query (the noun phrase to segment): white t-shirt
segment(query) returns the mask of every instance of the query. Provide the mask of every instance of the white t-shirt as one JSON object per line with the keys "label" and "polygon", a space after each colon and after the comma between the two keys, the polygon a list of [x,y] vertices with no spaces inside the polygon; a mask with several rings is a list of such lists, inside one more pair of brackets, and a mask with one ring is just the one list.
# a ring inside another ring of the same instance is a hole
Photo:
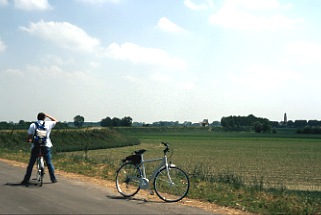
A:
{"label": "white t-shirt", "polygon": [[[45,125],[43,126],[47,129],[48,133],[47,131],[47,137],[45,146],[47,147],[51,147],[53,146],[50,138],[50,134],[52,129],[56,124],[56,122],[54,121],[45,121]],[[35,123],[33,123],[29,126],[28,133],[30,135],[34,135],[36,128],[36,127]],[[42,125],[44,121],[42,120],[37,120],[38,124]],[[32,146],[33,148],[33,143]]]}

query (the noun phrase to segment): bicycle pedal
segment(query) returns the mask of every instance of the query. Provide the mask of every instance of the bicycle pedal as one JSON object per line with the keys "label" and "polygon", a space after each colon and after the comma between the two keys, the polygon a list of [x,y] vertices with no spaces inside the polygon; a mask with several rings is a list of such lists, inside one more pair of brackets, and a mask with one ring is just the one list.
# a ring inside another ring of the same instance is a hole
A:
{"label": "bicycle pedal", "polygon": [[154,191],[153,190],[149,190],[149,194],[152,195],[154,195]]}

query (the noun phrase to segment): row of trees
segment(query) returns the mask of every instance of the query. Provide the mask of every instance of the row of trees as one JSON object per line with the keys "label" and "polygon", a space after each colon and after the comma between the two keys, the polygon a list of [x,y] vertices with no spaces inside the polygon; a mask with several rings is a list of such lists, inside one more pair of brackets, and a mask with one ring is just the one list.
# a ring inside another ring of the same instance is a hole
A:
{"label": "row of trees", "polygon": [[[127,116],[120,119],[116,117],[110,118],[112,117],[107,117],[101,120],[100,123],[93,123],[104,127],[110,127],[127,126],[131,126],[133,122],[132,123],[132,118],[128,116]],[[14,130],[15,129],[27,129],[32,122],[20,120],[18,123],[8,122],[0,122],[0,129]],[[87,125],[87,127],[89,123],[86,123],[84,117],[80,115],[78,115],[73,118],[73,125],[76,127],[82,127]],[[72,125],[68,124],[70,123],[64,122],[63,123],[59,123],[54,127],[57,128],[66,128]],[[91,123],[89,126],[92,125]]]}
{"label": "row of trees", "polygon": [[245,130],[254,129],[255,132],[259,133],[263,133],[270,132],[274,128],[297,128],[299,133],[321,134],[321,121],[315,120],[299,120],[283,122],[271,121],[265,118],[255,117],[253,114],[248,116],[235,116],[223,117],[221,120],[221,126],[227,130]]}
{"label": "row of trees", "polygon": [[321,126],[321,121],[315,120],[294,120],[296,121],[289,120],[285,125],[284,123],[280,125],[279,126],[283,127],[281,126],[286,126],[292,128],[300,128],[308,126],[311,127],[317,126]]}
{"label": "row of trees", "polygon": [[[128,116],[124,117],[121,119],[114,117],[112,118],[108,116],[100,121],[100,126],[104,127],[108,127],[131,126],[132,124],[132,118]],[[80,115],[78,115],[74,117],[74,126],[77,127],[81,127],[84,125],[85,121],[84,117]]]}
{"label": "row of trees", "polygon": [[251,115],[247,116],[235,116],[223,117],[221,120],[221,126],[228,130],[240,130],[249,129],[253,128],[257,133],[265,133],[270,131],[272,127],[270,122],[268,119],[264,118],[256,117],[254,115]]}
{"label": "row of trees", "polygon": [[132,118],[128,116],[127,116],[120,119],[116,117],[110,118],[112,117],[106,117],[106,118],[101,120],[100,125],[103,127],[111,127],[126,126],[124,127],[131,126],[132,124]]}
{"label": "row of trees", "polygon": [[[319,133],[319,129],[315,129],[321,127],[321,121],[315,120],[299,120],[283,122],[271,121],[265,118],[256,117],[252,114],[247,116],[234,116],[222,117],[221,121],[216,121],[208,126],[218,126],[220,125],[227,130],[249,130],[254,128],[255,132],[262,133],[270,132],[274,128],[286,127],[291,128],[295,128],[299,129],[303,133]],[[90,126],[114,127],[123,126],[132,126],[133,122],[132,118],[128,116],[121,118],[114,117],[112,118],[108,116],[99,122],[93,123],[85,122],[85,118],[80,115],[76,115],[73,124],[75,127]],[[32,122],[28,122],[21,120],[17,123],[9,122],[0,122],[0,129],[27,129]],[[152,126],[193,126],[194,124],[185,122],[180,125],[178,121],[174,122],[162,122],[153,123]],[[65,128],[73,125],[69,123],[66,122],[62,123],[58,123],[56,128]]]}
{"label": "row of trees", "polygon": [[[27,129],[30,125],[30,124],[34,122],[21,120],[17,123],[9,122],[3,122],[5,121],[0,122],[0,130],[3,129],[8,130],[23,129]],[[57,128],[64,128],[68,127],[67,123],[59,123],[54,127]]]}

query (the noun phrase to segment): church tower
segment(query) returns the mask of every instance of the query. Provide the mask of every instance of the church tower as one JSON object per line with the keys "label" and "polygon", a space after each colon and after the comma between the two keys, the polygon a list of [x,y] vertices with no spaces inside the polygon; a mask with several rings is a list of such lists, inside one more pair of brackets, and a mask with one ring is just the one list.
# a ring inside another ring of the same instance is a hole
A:
{"label": "church tower", "polygon": [[284,117],[284,124],[287,125],[287,114],[285,112]]}

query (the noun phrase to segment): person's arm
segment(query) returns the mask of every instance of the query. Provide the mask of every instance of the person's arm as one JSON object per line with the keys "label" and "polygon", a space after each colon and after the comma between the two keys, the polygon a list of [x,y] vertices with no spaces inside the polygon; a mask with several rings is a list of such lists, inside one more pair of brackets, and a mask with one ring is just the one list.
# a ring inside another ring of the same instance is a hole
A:
{"label": "person's arm", "polygon": [[32,143],[33,139],[34,128],[35,124],[33,122],[29,127],[28,131],[27,140],[28,143]]}
{"label": "person's arm", "polygon": [[32,134],[28,134],[27,138],[27,142],[30,143],[32,142]]}
{"label": "person's arm", "polygon": [[55,121],[57,124],[58,120],[57,119],[52,116],[51,116],[47,114],[45,114],[45,117],[49,118],[51,121]]}

